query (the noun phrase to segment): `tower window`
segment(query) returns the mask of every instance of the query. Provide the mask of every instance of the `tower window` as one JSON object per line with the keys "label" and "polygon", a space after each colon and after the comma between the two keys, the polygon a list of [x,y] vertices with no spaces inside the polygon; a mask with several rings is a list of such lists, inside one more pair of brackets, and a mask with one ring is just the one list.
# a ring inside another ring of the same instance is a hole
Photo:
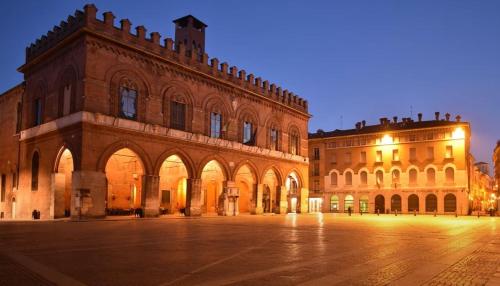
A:
{"label": "tower window", "polygon": [[[121,117],[128,119],[134,119],[134,121],[137,117],[137,91],[133,89],[126,87],[121,87],[120,96],[120,113]],[[68,108],[69,110],[69,106],[68,104]]]}
{"label": "tower window", "polygon": [[214,112],[211,113],[210,122],[210,137],[215,138],[221,138],[221,127],[222,121],[221,114]]}
{"label": "tower window", "polygon": [[251,122],[245,121],[243,124],[243,144],[252,145],[254,145],[253,135],[252,133],[253,129],[253,125]]}
{"label": "tower window", "polygon": [[184,103],[177,102],[175,101],[171,101],[170,115],[171,117],[171,128],[181,130],[185,130],[185,126],[186,126],[185,122],[186,106]]}

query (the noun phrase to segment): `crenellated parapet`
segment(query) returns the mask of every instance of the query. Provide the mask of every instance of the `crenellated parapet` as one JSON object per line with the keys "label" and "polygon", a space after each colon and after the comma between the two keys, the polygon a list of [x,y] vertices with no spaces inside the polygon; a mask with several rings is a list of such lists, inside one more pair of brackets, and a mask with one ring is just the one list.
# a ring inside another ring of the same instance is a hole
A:
{"label": "crenellated parapet", "polygon": [[97,8],[92,4],[87,4],[82,11],[78,10],[71,16],[39,39],[26,48],[26,64],[61,42],[69,36],[81,31],[97,35],[154,55],[169,61],[182,65],[237,86],[305,113],[308,113],[308,101],[270,82],[245,71],[235,66],[231,66],[226,62],[221,62],[216,58],[211,58],[205,53],[201,53],[197,49],[187,50],[182,42],[176,45],[173,39],[167,38],[161,41],[161,35],[157,32],[147,33],[147,29],[143,26],[135,26],[135,33],[131,33],[132,23],[127,19],[120,19],[119,26],[115,26],[115,17],[112,12],[105,12],[102,19],[97,19]]}

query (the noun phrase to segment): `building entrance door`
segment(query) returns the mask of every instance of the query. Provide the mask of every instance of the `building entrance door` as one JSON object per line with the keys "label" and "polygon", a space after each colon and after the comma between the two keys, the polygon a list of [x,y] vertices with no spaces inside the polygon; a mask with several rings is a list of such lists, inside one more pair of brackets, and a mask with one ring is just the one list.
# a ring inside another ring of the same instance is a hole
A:
{"label": "building entrance door", "polygon": [[309,201],[309,212],[312,213],[321,212],[322,210],[322,198],[310,198]]}

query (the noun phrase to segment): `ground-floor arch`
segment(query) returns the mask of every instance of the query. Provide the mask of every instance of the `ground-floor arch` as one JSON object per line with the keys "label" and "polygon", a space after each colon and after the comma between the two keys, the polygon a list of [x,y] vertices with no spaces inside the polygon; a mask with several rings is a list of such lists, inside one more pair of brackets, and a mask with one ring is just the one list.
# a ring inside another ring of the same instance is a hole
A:
{"label": "ground-floor arch", "polygon": [[216,160],[212,160],[205,164],[202,170],[201,177],[202,192],[201,199],[202,212],[211,214],[220,213],[224,210],[223,203],[223,199],[221,195],[223,191],[223,185],[226,180],[225,174],[220,163]]}
{"label": "ground-floor arch", "polygon": [[187,184],[188,174],[186,166],[180,157],[176,155],[172,155],[165,159],[160,168],[159,173],[160,208],[163,213],[177,213],[175,212],[185,213],[187,202],[186,200],[187,196]]}
{"label": "ground-floor arch", "polygon": [[336,195],[332,195],[330,199],[330,211],[333,212],[339,212],[340,209],[339,204],[339,197]]}
{"label": "ground-floor arch", "polygon": [[353,211],[354,209],[354,198],[353,196],[349,194],[350,195],[346,195],[344,199],[344,212]]}
{"label": "ground-floor arch", "polygon": [[73,156],[71,152],[68,148],[64,148],[58,157],[58,161],[56,165],[55,172],[52,179],[52,185],[54,197],[54,218],[69,217],[71,214],[71,203],[72,181],[72,176],[74,169],[74,163]]}
{"label": "ground-floor arch", "polygon": [[359,200],[359,211],[362,213],[367,213],[369,210],[369,199],[367,195],[362,195]]}
{"label": "ground-floor arch", "polygon": [[457,202],[456,197],[454,194],[448,193],[450,194],[446,194],[444,198],[444,211],[447,212],[456,212],[457,208]]}
{"label": "ground-floor arch", "polygon": [[385,211],[385,199],[383,195],[377,195],[375,198],[375,212],[378,213],[384,213]]}
{"label": "ground-floor arch", "polygon": [[239,191],[238,204],[238,213],[248,213],[255,210],[255,206],[256,202],[255,198],[257,197],[256,182],[256,176],[253,170],[249,166],[245,164],[239,168],[236,174],[235,178],[235,182],[237,187]]}
{"label": "ground-floor arch", "polygon": [[106,204],[106,210],[108,215],[130,214],[135,209],[141,208],[142,196],[142,183],[144,172],[143,162],[135,152],[127,148],[123,148],[113,153],[109,158],[105,167],[105,172],[107,181]]}
{"label": "ground-floor arch", "polygon": [[401,196],[397,194],[394,194],[391,198],[391,211],[395,212],[393,211],[401,212],[402,209]]}
{"label": "ground-floor arch", "polygon": [[414,211],[418,212],[419,210],[419,198],[416,194],[412,194],[408,196],[408,211],[410,212],[414,212]]}
{"label": "ground-floor arch", "polygon": [[425,208],[426,212],[433,212],[437,211],[438,202],[437,201],[437,196],[433,194],[429,194],[426,196],[425,203]]}
{"label": "ground-floor arch", "polygon": [[301,187],[299,177],[295,171],[292,171],[287,177],[285,182],[285,186],[287,191],[288,211],[288,212],[295,213],[299,210],[300,210],[300,189]]}
{"label": "ground-floor arch", "polygon": [[274,169],[268,169],[264,174],[262,178],[263,189],[262,202],[263,213],[270,213],[272,212],[279,213],[280,196],[280,181],[278,175]]}

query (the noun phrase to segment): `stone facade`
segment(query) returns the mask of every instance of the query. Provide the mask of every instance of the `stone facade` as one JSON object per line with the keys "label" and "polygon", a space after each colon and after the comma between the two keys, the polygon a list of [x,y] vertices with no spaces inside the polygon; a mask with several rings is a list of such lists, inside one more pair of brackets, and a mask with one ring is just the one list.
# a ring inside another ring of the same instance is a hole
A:
{"label": "stone facade", "polygon": [[[0,99],[10,103],[0,105],[9,118],[1,119],[2,127],[15,118],[14,107],[22,100],[22,128],[18,134],[12,129],[2,129],[2,143],[13,151],[1,156],[13,156],[11,166],[19,166],[19,183],[17,191],[10,191],[2,210],[11,214],[9,205],[14,197],[17,205],[15,213],[17,218],[29,218],[34,209],[40,210],[42,219],[66,216],[103,217],[113,204],[113,211],[141,207],[147,216],[180,211],[190,216],[213,212],[228,215],[238,214],[240,208],[251,213],[274,212],[308,212],[308,166],[307,131],[309,118],[307,101],[266,81],[214,59],[209,60],[204,47],[204,33],[202,44],[190,45],[189,33],[179,33],[184,39],[167,39],[161,46],[159,33],[153,32],[147,38],[144,26],[137,26],[135,34],[130,33],[130,20],[120,20],[120,27],[115,27],[113,13],[103,13],[103,19],[96,19],[96,6],[88,5],[27,48],[26,63],[18,69],[26,76],[23,85],[3,95]],[[192,29],[191,24],[200,21],[190,16],[176,20],[176,28]],[[15,168],[1,165],[7,174],[15,173]],[[176,182],[165,180],[172,177],[175,168]],[[2,158],[2,164],[9,158]]]}
{"label": "stone facade", "polygon": [[449,213],[468,214],[470,202],[469,201],[471,173],[470,151],[470,128],[468,123],[460,121],[460,117],[451,122],[449,113],[441,120],[437,112],[435,120],[424,121],[420,113],[418,122],[406,117],[399,123],[396,117],[391,121],[382,117],[380,124],[367,126],[364,121],[357,124],[355,129],[326,132],[321,130],[309,135],[310,169],[311,192],[310,197],[310,206],[313,211],[334,212],[346,212],[349,208],[356,213],[362,212],[379,213],[392,212],[415,213]]}

